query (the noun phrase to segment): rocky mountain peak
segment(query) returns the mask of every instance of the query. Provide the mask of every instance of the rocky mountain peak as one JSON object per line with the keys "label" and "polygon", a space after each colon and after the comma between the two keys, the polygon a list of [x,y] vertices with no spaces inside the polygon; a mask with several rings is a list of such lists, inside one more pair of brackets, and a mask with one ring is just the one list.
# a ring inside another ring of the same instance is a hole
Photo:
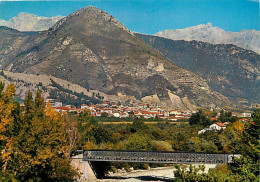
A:
{"label": "rocky mountain peak", "polygon": [[[107,13],[108,12],[103,11],[100,9],[93,6],[87,6],[73,13],[57,22],[51,29],[51,32],[53,32],[59,29],[59,27],[60,27],[67,23],[70,24],[75,22],[80,22],[79,26],[83,27],[85,23],[92,24],[98,24],[100,25],[105,23],[106,24],[111,24],[112,26],[116,26],[121,29],[128,31],[130,34],[130,31],[121,23],[115,18]],[[111,26],[107,25],[105,26],[108,28]]]}
{"label": "rocky mountain peak", "polygon": [[37,15],[26,13],[28,12],[21,12],[15,17],[13,18],[18,18],[31,17],[37,17]]}
{"label": "rocky mountain peak", "polygon": [[164,30],[157,33],[154,35],[174,40],[184,40],[189,41],[194,40],[206,42],[214,44],[233,44],[239,47],[249,50],[251,50],[259,54],[260,54],[260,31],[252,30],[241,30],[240,32],[236,32],[226,31],[218,27],[215,27],[210,23],[206,24],[203,24],[186,28],[184,29],[180,29]]}
{"label": "rocky mountain peak", "polygon": [[3,20],[0,20],[0,26],[5,26],[21,31],[41,31],[46,30],[53,26],[56,22],[62,18],[64,17],[62,16],[56,16],[48,18],[49,17],[42,17],[32,14],[24,12],[20,12],[16,17],[14,17],[7,21]]}

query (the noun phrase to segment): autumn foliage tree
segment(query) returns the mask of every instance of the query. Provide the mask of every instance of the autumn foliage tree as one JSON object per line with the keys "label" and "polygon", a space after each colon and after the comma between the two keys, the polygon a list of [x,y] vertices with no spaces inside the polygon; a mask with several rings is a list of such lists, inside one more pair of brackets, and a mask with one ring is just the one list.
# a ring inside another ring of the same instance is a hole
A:
{"label": "autumn foliage tree", "polygon": [[[11,152],[13,145],[12,140],[13,142],[13,130],[15,121],[13,116],[11,112],[15,110],[15,105],[12,99],[14,97],[15,93],[15,86],[12,84],[7,86],[6,90],[4,92],[5,86],[4,82],[0,82],[0,148],[1,150],[0,157],[1,155],[0,162],[2,173],[0,176],[4,176],[4,171],[8,169],[7,168],[8,161],[10,158]],[[9,174],[5,174],[6,177]]]}
{"label": "autumn foliage tree", "polygon": [[[15,92],[14,85],[9,85],[5,92],[1,88],[1,112],[1,121],[0,125],[1,129],[1,147],[3,156],[2,157],[1,166],[2,180],[5,181],[11,180],[24,181],[71,181],[77,173],[71,168],[69,161],[69,139],[68,139],[64,122],[61,116],[48,104],[46,108],[44,101],[39,90],[37,92],[34,100],[31,92],[28,93],[24,102],[25,104],[24,114],[18,113],[19,117],[14,115],[15,107],[14,101],[12,100]],[[12,129],[16,127],[16,131]]]}

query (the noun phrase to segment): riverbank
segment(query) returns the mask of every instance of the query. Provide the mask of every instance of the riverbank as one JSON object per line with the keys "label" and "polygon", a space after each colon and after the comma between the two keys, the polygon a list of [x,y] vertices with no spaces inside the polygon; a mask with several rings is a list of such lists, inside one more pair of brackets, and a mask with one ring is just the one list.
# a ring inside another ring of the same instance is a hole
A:
{"label": "riverbank", "polygon": [[[175,169],[174,166],[171,166],[167,167],[152,168],[149,170],[134,170],[130,172],[120,172],[111,174],[105,179],[98,179],[93,181],[96,182],[115,182],[113,181],[120,182],[138,182],[142,181],[157,182],[168,182],[173,181],[174,177],[174,173],[173,173]],[[213,164],[206,164],[205,167],[205,172],[209,172],[207,171],[211,168],[213,168],[217,165]]]}

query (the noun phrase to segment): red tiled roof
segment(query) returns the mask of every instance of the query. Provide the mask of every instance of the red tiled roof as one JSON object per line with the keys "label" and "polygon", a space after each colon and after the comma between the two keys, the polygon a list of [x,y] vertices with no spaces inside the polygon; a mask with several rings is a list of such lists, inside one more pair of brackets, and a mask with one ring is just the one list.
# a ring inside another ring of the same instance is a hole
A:
{"label": "red tiled roof", "polygon": [[142,114],[154,114],[159,115],[159,112],[152,112],[146,111],[142,111]]}
{"label": "red tiled roof", "polygon": [[67,115],[68,113],[66,111],[62,111],[62,115],[63,114]]}
{"label": "red tiled roof", "polygon": [[174,116],[169,116],[169,119],[180,119]]}
{"label": "red tiled roof", "polygon": [[222,123],[218,122],[214,123],[221,127],[225,127],[227,126]]}
{"label": "red tiled roof", "polygon": [[71,110],[71,108],[63,106],[59,107],[55,107],[55,109],[66,110]]}

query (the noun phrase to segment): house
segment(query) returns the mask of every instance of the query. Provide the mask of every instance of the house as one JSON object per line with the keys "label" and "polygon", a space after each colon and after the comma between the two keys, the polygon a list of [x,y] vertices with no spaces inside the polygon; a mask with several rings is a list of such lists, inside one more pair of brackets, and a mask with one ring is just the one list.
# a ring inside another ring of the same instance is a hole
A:
{"label": "house", "polygon": [[170,111],[169,112],[170,117],[171,116],[181,114],[176,110],[172,110]]}
{"label": "house", "polygon": [[178,121],[176,120],[180,119],[174,116],[169,116],[169,120],[174,121]]}
{"label": "house", "polygon": [[207,131],[212,131],[214,129],[210,128],[205,128],[203,129],[199,131],[198,130],[198,134],[201,134],[206,132]]}
{"label": "house", "polygon": [[81,107],[81,109],[88,109],[88,106],[86,104],[82,104]]}
{"label": "house", "polygon": [[248,113],[244,112],[243,114],[242,112],[242,117],[246,117],[250,118],[251,117],[251,113]]}
{"label": "house", "polygon": [[120,116],[120,113],[113,113],[112,115],[117,118],[121,117]]}
{"label": "house", "polygon": [[126,112],[122,112],[124,113],[120,113],[120,117],[122,118],[129,117],[129,114]]}
{"label": "house", "polygon": [[159,115],[159,112],[152,111],[154,112],[148,111],[142,111],[142,114],[146,116],[148,118],[154,118]]}
{"label": "house", "polygon": [[222,123],[218,122],[215,123],[209,126],[211,127],[208,128],[211,128],[215,130],[219,130],[227,128],[226,127],[226,125]]}

